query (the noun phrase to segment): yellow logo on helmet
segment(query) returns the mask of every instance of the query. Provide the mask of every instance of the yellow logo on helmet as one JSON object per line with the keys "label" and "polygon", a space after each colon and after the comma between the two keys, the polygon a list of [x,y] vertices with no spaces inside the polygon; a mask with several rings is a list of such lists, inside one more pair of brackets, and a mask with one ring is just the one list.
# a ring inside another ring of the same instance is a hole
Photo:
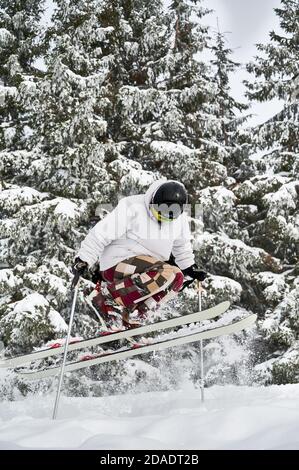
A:
{"label": "yellow logo on helmet", "polygon": [[150,208],[152,213],[158,222],[171,222],[173,219],[168,218],[162,215],[160,211],[159,213],[152,205]]}

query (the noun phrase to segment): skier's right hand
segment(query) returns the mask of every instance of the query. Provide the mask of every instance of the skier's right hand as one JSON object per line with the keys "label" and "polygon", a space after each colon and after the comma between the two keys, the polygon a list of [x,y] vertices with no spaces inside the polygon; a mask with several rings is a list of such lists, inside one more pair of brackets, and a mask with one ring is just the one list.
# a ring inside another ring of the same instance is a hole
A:
{"label": "skier's right hand", "polygon": [[74,261],[74,263],[72,267],[72,273],[76,276],[83,276],[85,272],[86,272],[88,267],[88,263],[82,260],[78,257],[76,257]]}

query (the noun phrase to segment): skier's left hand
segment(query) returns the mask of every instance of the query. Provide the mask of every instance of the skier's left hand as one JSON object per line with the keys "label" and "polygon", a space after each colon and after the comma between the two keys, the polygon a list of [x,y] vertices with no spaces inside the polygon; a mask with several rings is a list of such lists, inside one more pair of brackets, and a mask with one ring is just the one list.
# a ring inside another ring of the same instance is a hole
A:
{"label": "skier's left hand", "polygon": [[184,275],[184,276],[188,276],[195,280],[197,280],[201,282],[205,280],[207,276],[207,274],[205,271],[201,270],[199,270],[197,265],[195,264],[183,270],[182,271]]}
{"label": "skier's left hand", "polygon": [[74,263],[72,267],[72,273],[76,276],[80,276],[84,275],[88,268],[88,263],[82,260],[78,257],[76,257],[74,261]]}

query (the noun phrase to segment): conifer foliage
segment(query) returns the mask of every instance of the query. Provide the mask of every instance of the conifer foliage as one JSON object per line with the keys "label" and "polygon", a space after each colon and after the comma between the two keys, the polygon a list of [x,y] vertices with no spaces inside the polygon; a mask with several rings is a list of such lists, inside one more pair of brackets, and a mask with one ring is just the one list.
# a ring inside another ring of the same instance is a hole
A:
{"label": "conifer foliage", "polygon": [[0,131],[0,149],[8,147],[12,149],[20,148],[24,142],[26,132],[26,128],[29,124],[30,117],[26,111],[26,107],[23,101],[23,95],[26,88],[30,88],[39,74],[37,69],[34,66],[34,62],[41,54],[41,46],[38,40],[40,32],[40,20],[43,10],[44,0],[27,0],[11,1],[1,0],[0,5],[0,69],[1,91],[0,111],[2,125]]}
{"label": "conifer foliage", "polygon": [[263,300],[265,318],[262,324],[262,330],[269,346],[267,369],[273,380],[284,383],[298,381],[299,360],[298,343],[299,326],[298,322],[299,308],[298,264],[299,256],[299,110],[298,106],[299,42],[299,1],[281,0],[281,7],[274,9],[280,21],[281,32],[271,31],[269,43],[257,45],[261,53],[254,61],[248,64],[248,70],[256,78],[247,82],[248,96],[257,101],[267,101],[278,97],[282,102],[282,110],[266,122],[252,130],[252,145],[256,152],[252,157],[256,167],[256,175],[241,185],[238,191],[242,201],[256,204],[256,214],[249,228],[251,243],[264,249],[281,260],[281,275],[270,275],[260,273],[255,276],[257,296]]}
{"label": "conifer foliage", "polygon": [[[259,315],[258,330],[210,343],[206,350],[209,384],[232,380],[242,383],[253,379],[244,365],[248,357],[255,362],[254,378],[264,383],[298,382],[298,307],[299,303],[298,270],[299,223],[298,214],[298,75],[298,1],[283,0],[276,12],[281,21],[282,33],[271,32],[269,43],[257,46],[261,54],[247,66],[253,77],[247,84],[249,100],[265,101],[278,97],[283,103],[282,111],[262,125],[246,129],[247,106],[234,98],[230,88],[230,76],[239,69],[224,35],[218,30],[214,35],[206,25],[209,11],[202,0],[173,0],[166,5],[162,0],[58,0],[50,25],[46,29],[43,25],[44,0],[0,0],[0,110],[2,120],[0,130],[0,330],[8,354],[26,352],[64,334],[68,322],[71,277],[70,266],[80,242],[90,228],[105,212],[96,210],[100,203],[110,203],[113,207],[121,196],[143,192],[153,180],[162,177],[180,180],[187,186],[191,203],[200,203],[203,210],[203,224],[194,218],[193,244],[197,263],[211,274],[206,283],[207,295],[203,300],[203,308],[228,299],[235,304],[229,315],[231,319],[257,311]],[[157,357],[148,356],[142,360],[83,370],[67,378],[68,391],[78,395],[98,394],[140,387],[146,382],[161,389],[177,385],[181,376],[187,374],[198,380],[196,345],[183,350],[165,351]],[[80,295],[73,333],[85,337],[96,334],[99,324],[89,313]],[[190,289],[180,295],[181,301],[160,312],[162,316],[171,315],[176,308],[182,313],[198,309],[197,291]],[[239,358],[232,363],[230,351],[235,351]],[[39,70],[37,59],[42,59],[44,66]]]}
{"label": "conifer foliage", "polygon": [[[69,300],[70,265],[81,239],[89,228],[97,206],[102,203],[115,203],[122,190],[131,191],[127,175],[134,171],[136,188],[152,181],[153,177],[149,172],[144,172],[138,163],[131,162],[121,155],[121,146],[110,137],[107,129],[111,104],[111,92],[109,79],[117,61],[113,26],[105,24],[105,18],[109,18],[110,2],[81,2],[81,8],[76,1],[66,2],[58,2],[51,26],[42,39],[35,30],[34,42],[49,45],[44,57],[47,71],[35,80],[29,97],[27,90],[23,90],[22,98],[27,99],[31,127],[24,144],[18,152],[8,146],[2,151],[3,174],[6,179],[0,198],[1,212],[1,252],[6,269],[1,270],[1,288],[3,295],[1,303],[1,330],[9,352],[21,351],[27,344],[39,346],[55,335],[62,335],[66,326],[60,315],[67,315]],[[80,334],[91,335],[96,324],[87,320],[84,324],[84,315],[78,318]],[[26,334],[25,315],[33,324],[30,335]],[[8,171],[13,162],[14,172],[11,176]],[[18,314],[24,312],[23,318]]]}

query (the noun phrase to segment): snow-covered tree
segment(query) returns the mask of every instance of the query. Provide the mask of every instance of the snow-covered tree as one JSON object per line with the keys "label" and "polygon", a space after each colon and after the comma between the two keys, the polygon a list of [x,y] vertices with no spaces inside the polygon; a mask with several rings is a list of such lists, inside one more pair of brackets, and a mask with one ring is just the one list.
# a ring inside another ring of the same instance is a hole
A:
{"label": "snow-covered tree", "polygon": [[270,40],[267,44],[258,44],[257,49],[261,53],[256,59],[248,64],[248,71],[254,74],[257,79],[253,82],[247,82],[249,91],[248,94],[252,99],[256,99],[260,101],[267,101],[274,98],[280,98],[286,101],[298,93],[298,32],[299,28],[298,21],[298,0],[281,0],[281,7],[273,9],[279,18],[280,28],[280,32],[273,31],[269,32]]}
{"label": "snow-covered tree", "polygon": [[[41,53],[41,46],[39,41],[40,29],[39,21],[42,15],[44,2],[40,0],[30,1],[0,1],[0,109],[1,117],[0,140],[0,196],[1,200],[0,207],[0,266],[9,267],[8,256],[8,247],[10,239],[11,230],[15,222],[14,214],[18,211],[24,200],[31,198],[30,190],[25,196],[26,191],[18,186],[19,169],[29,161],[30,154],[27,150],[27,137],[31,131],[30,117],[26,105],[26,99],[40,74],[34,66],[34,61]],[[1,291],[7,294],[10,289],[17,292],[20,282],[14,282],[14,277],[10,271],[1,271]],[[0,305],[4,304],[10,296],[5,296]],[[6,200],[8,194],[12,195]]]}
{"label": "snow-covered tree", "polygon": [[39,40],[40,30],[40,26],[39,22],[43,11],[44,0],[11,0],[13,1],[0,0],[0,7],[0,112],[1,117],[0,140],[0,149],[22,149],[25,145],[26,131],[30,131],[30,117],[26,111],[24,95],[36,80],[39,74],[38,70],[34,66],[34,60],[40,56],[42,47]]}
{"label": "snow-covered tree", "polygon": [[[208,29],[201,21],[208,11],[202,6],[201,1],[179,1],[171,2],[164,23],[164,28],[159,35],[162,39],[160,50],[160,73],[152,86],[141,90],[132,91],[139,100],[139,105],[131,108],[140,110],[136,117],[142,124],[143,133],[139,142],[139,148],[143,149],[141,154],[136,154],[134,158],[141,158],[148,169],[154,170],[170,178],[179,179],[185,183],[190,193],[194,197],[197,189],[208,184],[219,184],[226,178],[226,171],[217,158],[208,158],[206,149],[209,145],[210,125],[212,121],[211,112],[211,102],[213,91],[210,68],[199,56],[207,46],[209,38]],[[163,46],[166,36],[168,45],[166,53]],[[146,107],[151,110],[146,112]]]}
{"label": "snow-covered tree", "polygon": [[224,33],[221,33],[218,25],[218,30],[215,34],[211,48],[214,57],[211,61],[214,76],[213,78],[216,90],[214,97],[214,106],[213,108],[215,143],[214,153],[219,153],[223,155],[223,160],[230,176],[233,176],[239,180],[242,174],[244,175],[246,163],[247,151],[248,146],[244,137],[241,125],[245,123],[247,116],[243,114],[249,105],[240,102],[234,98],[231,90],[230,81],[232,74],[236,74],[241,66],[241,64],[233,60],[233,51],[226,43],[227,40]]}
{"label": "snow-covered tree", "polygon": [[110,127],[114,139],[122,144],[126,155],[131,159],[144,164],[144,158],[149,152],[149,143],[155,138],[160,138],[164,135],[161,129],[161,121],[170,106],[170,99],[165,92],[164,74],[165,70],[165,57],[168,52],[170,40],[168,25],[170,20],[161,0],[150,2],[140,0],[133,2],[118,2],[123,5],[121,11],[122,15],[118,25],[118,36],[123,38],[124,43],[120,44],[118,62],[122,72],[115,77],[116,85],[113,89],[114,103]]}
{"label": "snow-covered tree", "polygon": [[256,209],[248,229],[251,244],[264,248],[270,253],[281,260],[282,268],[281,274],[260,273],[254,277],[256,296],[262,300],[264,320],[261,326],[269,347],[264,357],[267,361],[264,369],[260,368],[258,372],[264,371],[264,377],[277,382],[298,381],[299,377],[298,326],[296,319],[299,313],[297,275],[298,277],[299,237],[299,117],[298,98],[299,28],[298,24],[299,6],[297,1],[289,0],[281,0],[281,7],[274,9],[280,20],[281,32],[271,31],[268,44],[258,44],[259,55],[248,66],[248,70],[255,76],[255,80],[247,81],[248,95],[252,100],[263,101],[279,98],[283,103],[283,109],[266,122],[251,130],[254,153],[251,158],[256,168],[256,176],[242,183],[236,191],[236,195],[245,203],[255,205]]}
{"label": "snow-covered tree", "polygon": [[[57,7],[42,43],[37,23],[43,2],[11,2],[27,13],[27,6],[36,7],[31,36],[26,36],[31,46],[24,74],[3,79],[6,101],[1,101],[4,120],[0,169],[4,183],[0,193],[0,262],[5,269],[0,270],[0,331],[9,353],[29,351],[64,333],[68,321],[70,265],[80,241],[96,220],[95,211],[100,203],[116,203],[119,197],[143,191],[155,178],[163,176],[180,180],[188,187],[191,202],[201,203],[203,211],[203,224],[194,218],[193,242],[197,263],[212,274],[205,284],[208,294],[203,299],[203,308],[229,298],[235,305],[226,318],[232,320],[254,310],[260,314],[262,335],[253,341],[254,333],[241,333],[236,339],[213,341],[205,347],[209,383],[230,380],[246,383],[245,363],[253,359],[243,347],[248,338],[256,348],[257,360],[270,365],[272,381],[296,381],[297,350],[298,260],[297,120],[295,82],[288,89],[293,102],[287,102],[282,113],[259,128],[240,130],[245,106],[233,98],[229,85],[230,73],[236,73],[238,67],[220,32],[212,40],[204,23],[207,10],[201,0],[173,0],[167,8],[161,0],[102,0],[56,0]],[[197,346],[189,346],[180,350],[169,350],[156,357],[152,355],[134,361],[79,371],[67,379],[68,391],[76,395],[101,394],[133,388],[140,391],[142,381],[161,389],[178,385],[181,376],[188,374],[198,381]],[[98,323],[89,316],[80,293],[73,334],[87,337],[97,331]],[[193,288],[180,295],[180,299],[158,313],[165,318],[175,309],[182,313],[198,310],[198,296]],[[0,14],[6,21],[0,44],[8,48],[7,34],[14,34],[16,51],[22,48],[24,23],[13,22],[15,30],[9,29],[9,15],[3,16],[4,6]],[[42,47],[47,47],[44,57],[46,71],[42,73],[34,70],[33,61],[41,53]],[[291,24],[296,38],[297,26],[285,10],[295,2],[283,1],[289,41]],[[258,89],[265,90],[263,83],[268,71],[248,89],[254,99],[258,99]],[[5,77],[9,56],[7,52],[0,65],[1,77]],[[248,157],[250,145],[252,152],[259,148],[266,154]],[[282,83],[289,67],[281,67],[278,74]],[[285,48],[279,57],[292,64]],[[273,68],[273,80],[276,84],[275,58],[270,57]],[[203,58],[207,50],[214,55],[209,63]],[[293,58],[297,49],[289,47]],[[18,384],[20,390],[27,391],[23,384]],[[239,355],[237,363],[231,359]]]}
{"label": "snow-covered tree", "polygon": [[175,108],[169,112],[169,117],[165,121],[166,137],[171,141],[183,144],[193,149],[202,147],[202,137],[206,135],[208,131],[207,114],[210,110],[209,106],[213,91],[209,84],[211,71],[207,63],[201,58],[201,54],[208,46],[210,38],[208,26],[204,24],[204,17],[211,11],[204,7],[201,0],[173,0],[168,8],[172,17],[171,28],[171,47],[167,56],[167,64],[166,81],[168,93],[173,96]]}
{"label": "snow-covered tree", "polygon": [[[38,345],[57,334],[62,334],[63,321],[56,321],[54,317],[65,312],[68,305],[68,285],[71,275],[68,269],[80,241],[88,229],[96,207],[102,202],[116,203],[118,194],[132,186],[136,190],[152,181],[153,175],[143,171],[139,164],[125,159],[121,154],[121,146],[110,138],[106,118],[109,107],[109,75],[114,65],[114,41],[110,39],[114,32],[114,27],[105,25],[103,17],[109,18],[110,3],[85,1],[78,9],[78,2],[58,2],[52,25],[47,34],[49,48],[45,58],[47,69],[44,77],[36,83],[29,110],[32,123],[32,134],[27,143],[28,151],[18,154],[15,163],[16,177],[9,182],[1,193],[0,203],[3,216],[1,220],[2,254],[8,269],[1,271],[1,286],[3,294],[1,305],[1,330],[5,343],[9,344],[11,352],[24,348],[19,321],[20,311],[27,312],[35,326],[31,336],[24,340],[28,346]],[[87,330],[83,329],[84,317],[79,317],[78,321],[85,335],[89,335],[97,323],[90,321],[85,322]],[[38,328],[41,317],[49,329]],[[7,169],[8,155],[5,164]]]}

